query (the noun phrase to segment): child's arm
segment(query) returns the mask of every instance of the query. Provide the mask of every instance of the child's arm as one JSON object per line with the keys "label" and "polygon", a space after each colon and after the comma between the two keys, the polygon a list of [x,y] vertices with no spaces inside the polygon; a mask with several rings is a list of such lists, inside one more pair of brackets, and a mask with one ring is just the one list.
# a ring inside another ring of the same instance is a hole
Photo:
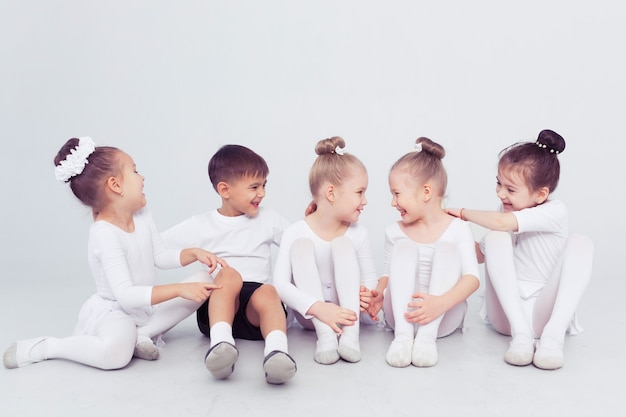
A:
{"label": "child's arm", "polygon": [[502,212],[479,210],[472,210],[463,208],[459,209],[454,208],[444,209],[449,214],[460,219],[474,223],[491,230],[502,231],[508,231],[517,232],[519,227],[517,217],[511,212]]}
{"label": "child's arm", "polygon": [[425,293],[416,293],[412,295],[415,300],[408,304],[409,308],[413,310],[404,314],[407,321],[423,325],[428,323],[440,316],[461,302],[467,299],[479,286],[479,282],[478,278],[472,275],[464,275],[451,290],[440,296],[437,296]]}
{"label": "child's arm", "polygon": [[342,334],[343,332],[340,326],[347,326],[354,325],[358,318],[356,313],[349,309],[342,307],[330,302],[316,301],[308,310],[306,313],[307,316],[312,316],[316,318],[331,327],[337,334]]}
{"label": "child's arm", "polygon": [[178,297],[197,302],[202,302],[208,299],[213,289],[221,288],[221,286],[212,283],[202,282],[186,282],[188,283],[183,283],[160,285],[152,287],[151,304],[155,305],[168,300]]}
{"label": "child's arm", "polygon": [[218,264],[224,267],[229,266],[226,262],[212,253],[199,248],[188,248],[182,250],[180,256],[180,262],[183,267],[193,262],[198,261],[206,265],[209,269],[209,273],[212,273],[216,268]]}

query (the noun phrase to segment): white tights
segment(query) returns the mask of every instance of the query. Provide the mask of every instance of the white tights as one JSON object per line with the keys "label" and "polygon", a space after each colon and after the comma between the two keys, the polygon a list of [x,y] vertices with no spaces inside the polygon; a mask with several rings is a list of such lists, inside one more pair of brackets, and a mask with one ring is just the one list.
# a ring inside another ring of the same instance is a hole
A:
{"label": "white tights", "polygon": [[[328,301],[335,302],[342,307],[350,309],[359,315],[360,307],[359,295],[360,281],[360,270],[355,250],[351,241],[345,237],[338,237],[331,242],[331,251],[335,276],[334,285],[338,300],[326,300],[322,286],[322,282],[317,268],[314,244],[310,239],[304,238],[296,240],[293,244],[290,255],[291,259],[293,278],[296,287],[320,301]],[[331,327],[317,319],[306,320],[300,315],[295,315],[304,327],[309,329],[314,328],[318,338],[318,347],[323,350],[319,343],[325,344],[332,350],[332,344],[337,345],[337,336]],[[353,347],[358,349],[359,329],[360,323],[358,319],[353,325],[343,327],[342,340],[352,342]]]}
{"label": "white tights", "polygon": [[[38,349],[33,351],[34,356],[39,352],[43,357],[33,359],[38,360],[59,358],[70,360],[105,370],[122,368],[130,362],[138,335],[153,338],[166,332],[198,309],[201,303],[179,298],[175,298],[159,304],[154,309],[153,313],[144,325],[137,327],[133,319],[129,316],[117,311],[108,314],[102,318],[93,335],[80,335],[63,338],[46,338]],[[207,271],[200,271],[187,278],[182,282],[210,282],[211,278]]]}
{"label": "white tights", "polygon": [[419,340],[427,342],[434,342],[437,337],[443,337],[452,333],[462,325],[467,308],[466,303],[461,303],[426,325],[417,326],[406,321],[403,314],[408,311],[408,305],[412,300],[412,295],[418,291],[425,291],[433,295],[441,295],[453,288],[461,277],[461,259],[459,251],[455,244],[444,242],[439,242],[435,245],[433,257],[429,288],[420,287],[417,277],[419,271],[419,248],[417,244],[407,239],[398,241],[394,247],[391,259],[388,288],[384,303],[385,320],[390,327],[394,329],[394,340],[399,341]]}
{"label": "white tights", "polygon": [[[486,287],[485,294],[488,319],[496,331],[508,335],[534,338],[539,336],[544,341],[562,345],[567,330],[591,278],[593,251],[593,242],[584,235],[571,235],[568,239],[562,256],[544,287],[536,298],[525,300],[521,297],[514,266],[512,241],[508,233],[491,231],[485,236],[485,263]],[[531,310],[523,304],[531,302]]]}

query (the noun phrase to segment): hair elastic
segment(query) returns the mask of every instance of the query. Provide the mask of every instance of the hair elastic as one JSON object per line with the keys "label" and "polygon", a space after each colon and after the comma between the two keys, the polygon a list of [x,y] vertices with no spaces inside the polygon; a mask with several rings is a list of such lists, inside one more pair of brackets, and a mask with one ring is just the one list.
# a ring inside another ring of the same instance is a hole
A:
{"label": "hair elastic", "polygon": [[414,151],[419,153],[420,152],[422,151],[422,143],[420,142],[421,143],[416,143],[414,149]]}
{"label": "hair elastic", "polygon": [[341,146],[336,146],[336,147],[333,152],[338,155],[343,156],[345,151],[345,147],[343,148],[339,147]]}
{"label": "hair elastic", "polygon": [[55,173],[56,179],[63,182],[67,182],[73,177],[81,174],[88,163],[88,158],[95,150],[95,144],[91,137],[81,137],[77,146],[71,150],[64,160],[61,161],[60,164],[55,167]]}

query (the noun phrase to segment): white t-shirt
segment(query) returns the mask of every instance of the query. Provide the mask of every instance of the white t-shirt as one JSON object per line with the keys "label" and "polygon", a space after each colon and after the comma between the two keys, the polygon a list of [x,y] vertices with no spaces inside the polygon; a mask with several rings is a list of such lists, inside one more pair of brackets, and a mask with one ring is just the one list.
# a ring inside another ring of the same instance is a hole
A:
{"label": "white t-shirt", "polygon": [[[568,236],[568,211],[564,203],[558,200],[550,200],[540,205],[513,212],[518,222],[518,229],[517,233],[512,233],[515,267],[518,279],[522,281],[527,281],[545,284],[550,276],[554,271],[555,266],[562,255]],[[481,239],[481,250],[484,254],[484,243]]]}
{"label": "white t-shirt", "polygon": [[[316,263],[324,291],[325,297],[330,299],[324,301],[338,302],[331,295],[336,294],[333,261],[331,251],[331,243],[318,237],[304,220],[299,220],[285,230],[275,265],[274,284],[283,302],[306,318],[312,318],[305,314],[313,304],[318,300],[296,287],[292,281],[292,271],[290,255],[292,245],[294,241],[300,238],[310,238],[314,244]],[[366,228],[354,222],[349,226],[344,235],[352,242],[356,251],[361,277],[361,284],[371,289],[375,288],[377,283],[377,275]]]}
{"label": "white t-shirt", "polygon": [[244,281],[263,283],[272,283],[271,246],[280,244],[282,233],[289,223],[275,211],[261,206],[257,216],[253,217],[243,215],[232,217],[222,215],[215,209],[189,218],[167,230],[162,235],[168,245],[178,247],[198,247],[211,252],[225,260],[229,265],[240,273]]}

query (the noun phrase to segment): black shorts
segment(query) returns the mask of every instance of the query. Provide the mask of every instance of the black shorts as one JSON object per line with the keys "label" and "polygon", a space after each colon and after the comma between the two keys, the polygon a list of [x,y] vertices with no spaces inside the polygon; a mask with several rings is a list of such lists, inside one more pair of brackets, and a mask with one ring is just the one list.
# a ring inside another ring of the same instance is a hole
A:
{"label": "black shorts", "polygon": [[[235,314],[234,320],[232,325],[233,335],[234,338],[250,340],[264,340],[260,328],[251,324],[248,320],[245,313],[250,299],[253,293],[263,284],[255,282],[250,282],[244,281],[242,288],[239,294],[239,307]],[[210,337],[210,332],[208,310],[208,305],[209,297],[201,306],[197,311],[196,316],[199,329],[205,336]],[[283,305],[286,314],[286,310]]]}

